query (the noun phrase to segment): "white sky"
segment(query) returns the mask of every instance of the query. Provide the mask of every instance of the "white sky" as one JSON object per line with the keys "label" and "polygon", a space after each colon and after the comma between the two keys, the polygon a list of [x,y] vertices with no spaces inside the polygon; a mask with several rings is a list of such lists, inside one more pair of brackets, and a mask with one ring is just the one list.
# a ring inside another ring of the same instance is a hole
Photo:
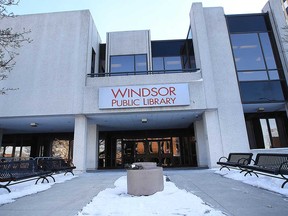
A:
{"label": "white sky", "polygon": [[11,11],[18,15],[51,12],[55,12],[86,9],[89,9],[95,22],[97,28],[103,42],[105,42],[106,32],[133,30],[143,30],[150,29],[152,40],[167,39],[185,39],[189,25],[189,14],[191,6],[193,2],[202,2],[204,7],[212,7],[219,6],[223,7],[226,14],[259,13],[268,0],[40,0],[21,0],[18,6],[11,8]]}

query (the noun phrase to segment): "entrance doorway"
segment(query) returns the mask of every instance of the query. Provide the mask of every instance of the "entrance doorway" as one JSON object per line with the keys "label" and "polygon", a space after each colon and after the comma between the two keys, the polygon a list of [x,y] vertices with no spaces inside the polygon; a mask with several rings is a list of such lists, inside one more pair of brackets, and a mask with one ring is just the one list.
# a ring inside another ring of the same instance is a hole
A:
{"label": "entrance doorway", "polygon": [[159,165],[164,166],[173,166],[173,157],[180,157],[179,144],[179,138],[173,137],[169,137],[167,138],[157,138],[159,139],[152,138],[142,139],[144,140],[123,139],[123,149],[124,147],[123,156],[123,160],[124,164],[130,164],[134,162],[155,162]]}
{"label": "entrance doorway", "polygon": [[[99,148],[99,168],[123,168],[127,164],[131,164],[135,162],[156,162],[158,166],[169,167],[197,166],[196,149],[194,136],[191,135],[191,130],[183,130],[154,131],[120,132],[110,132],[100,133]],[[173,136],[167,136],[168,134]]]}

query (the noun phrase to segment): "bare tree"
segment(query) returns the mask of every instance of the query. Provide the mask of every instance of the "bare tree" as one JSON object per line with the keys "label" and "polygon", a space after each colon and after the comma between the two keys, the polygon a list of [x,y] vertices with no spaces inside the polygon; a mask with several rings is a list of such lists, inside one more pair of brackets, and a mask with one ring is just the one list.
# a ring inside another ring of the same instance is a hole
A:
{"label": "bare tree", "polygon": [[[30,43],[31,39],[25,36],[30,33],[30,30],[23,29],[21,32],[16,32],[11,28],[7,28],[5,29],[0,29],[0,81],[2,81],[8,78],[8,75],[16,64],[15,59],[15,57],[19,54],[17,50],[21,47],[24,42],[26,42]],[[18,4],[20,0],[0,0],[0,22],[5,22],[5,19],[15,18],[15,15],[7,10],[7,7],[15,5],[19,5]],[[16,88],[2,87],[0,90],[0,95],[3,95],[7,93],[7,91],[14,90],[16,90]]]}

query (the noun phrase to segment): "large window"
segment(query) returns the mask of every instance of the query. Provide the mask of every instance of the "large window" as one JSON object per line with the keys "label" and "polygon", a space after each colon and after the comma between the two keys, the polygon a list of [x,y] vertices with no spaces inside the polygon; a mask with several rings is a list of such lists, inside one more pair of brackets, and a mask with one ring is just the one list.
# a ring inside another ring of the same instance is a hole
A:
{"label": "large window", "polygon": [[237,73],[242,101],[243,104],[252,103],[266,103],[281,102],[285,101],[284,88],[286,89],[283,77],[283,71],[279,56],[276,47],[268,15],[264,14],[260,14],[258,15],[253,15],[227,16],[227,23],[230,33],[231,44]]}
{"label": "large window", "polygon": [[271,44],[268,33],[251,33],[247,34],[232,34],[231,39],[236,67],[238,73],[238,77],[239,81],[269,80],[279,80],[279,76]]}
{"label": "large window", "polygon": [[187,37],[187,40],[179,40],[157,41],[151,41],[152,51],[152,61],[153,71],[164,72],[182,72],[186,69],[190,70],[192,69],[196,69],[194,54],[192,39]]}
{"label": "large window", "polygon": [[142,54],[138,55],[129,55],[111,56],[110,59],[110,71],[111,75],[113,73],[117,74],[118,73],[129,73],[134,72],[138,73],[143,72],[147,73],[147,55],[145,54]]}

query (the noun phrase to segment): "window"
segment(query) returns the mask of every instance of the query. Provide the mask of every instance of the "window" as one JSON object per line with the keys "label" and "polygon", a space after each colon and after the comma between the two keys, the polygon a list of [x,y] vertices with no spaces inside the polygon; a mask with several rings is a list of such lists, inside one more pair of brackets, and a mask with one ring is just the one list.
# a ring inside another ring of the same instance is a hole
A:
{"label": "window", "polygon": [[196,69],[194,53],[193,45],[190,33],[190,29],[186,40],[178,40],[156,41],[151,41],[152,51],[152,61],[153,71],[163,71],[163,73],[170,70],[173,72],[181,72],[185,69]]}
{"label": "window", "polygon": [[277,49],[273,50],[276,46],[269,19],[268,14],[262,14],[260,15],[251,15],[227,16],[227,23],[230,33],[231,44],[234,57],[235,67],[236,67],[242,102],[243,104],[250,103],[270,103],[282,101],[285,101],[283,90],[285,81],[280,78],[284,76],[282,67]]}
{"label": "window", "polygon": [[288,145],[286,141],[287,137],[287,127],[288,123],[286,113],[279,113],[277,114],[264,114],[258,117],[250,114],[246,116],[246,123],[249,141],[251,149],[266,149],[286,147]]}
{"label": "window", "polygon": [[147,58],[146,54],[143,54],[139,55],[129,55],[115,56],[111,56],[110,59],[110,73],[114,73],[131,72],[140,72],[147,71]]}
{"label": "window", "polygon": [[265,69],[265,65],[263,57],[261,50],[260,42],[257,34],[232,34],[231,37],[232,46],[234,54],[235,63],[236,65],[237,71],[246,70],[261,70]]}
{"label": "window", "polygon": [[279,80],[280,79],[271,44],[268,33],[252,33],[248,34],[231,34],[231,40],[235,63],[237,71],[239,81]]}
{"label": "window", "polygon": [[153,58],[153,70],[182,70],[181,56],[173,56],[171,57],[157,57]]}
{"label": "window", "polygon": [[280,81],[263,81],[259,82],[240,82],[239,85],[243,104],[244,103],[264,103],[281,102],[285,100],[284,97],[282,90],[281,83]]}
{"label": "window", "polygon": [[96,60],[95,62],[96,56],[96,54],[93,48],[92,47],[92,51],[91,64],[91,74],[94,74],[95,72],[95,68]]}

